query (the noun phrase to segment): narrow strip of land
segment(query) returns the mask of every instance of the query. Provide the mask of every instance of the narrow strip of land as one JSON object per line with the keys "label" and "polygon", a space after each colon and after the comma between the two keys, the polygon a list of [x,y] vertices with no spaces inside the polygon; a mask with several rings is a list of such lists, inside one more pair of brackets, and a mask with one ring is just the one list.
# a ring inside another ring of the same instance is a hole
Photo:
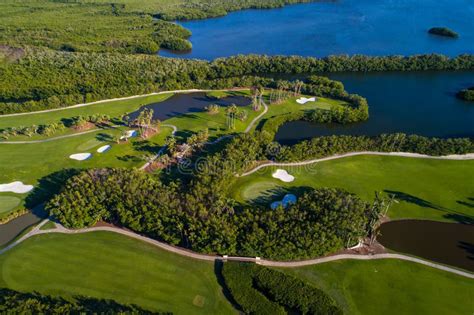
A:
{"label": "narrow strip of land", "polygon": [[29,232],[0,251],[0,255],[8,251],[27,239],[36,235],[55,233],[72,234],[77,234],[101,231],[113,232],[139,240],[176,254],[190,258],[207,261],[229,261],[252,262],[267,266],[291,268],[319,264],[333,261],[350,259],[359,260],[388,259],[398,259],[413,262],[455,274],[472,279],[474,279],[474,274],[439,264],[414,257],[398,254],[393,254],[389,253],[369,255],[342,254],[300,261],[276,261],[261,259],[258,257],[252,257],[222,256],[200,254],[164,243],[135,233],[131,231],[109,226],[104,226],[71,230],[64,228],[61,224],[56,224],[56,228],[47,230],[41,230],[41,227],[50,220],[44,220]]}
{"label": "narrow strip of land", "polygon": [[389,156],[393,156],[415,158],[427,159],[450,160],[470,160],[474,159],[474,153],[470,153],[462,155],[434,156],[427,155],[423,154],[412,153],[406,152],[387,152],[365,151],[361,151],[359,152],[351,152],[343,154],[330,156],[328,157],[297,162],[270,162],[262,164],[246,172],[235,176],[240,177],[247,176],[256,172],[261,169],[266,167],[279,166],[302,166],[320,162],[361,155],[370,155]]}
{"label": "narrow strip of land", "polygon": [[0,115],[0,118],[5,117],[11,117],[29,115],[41,113],[46,113],[65,110],[89,106],[108,102],[115,101],[120,101],[127,100],[144,97],[151,96],[166,94],[188,93],[201,92],[210,92],[217,91],[215,92],[224,91],[235,91],[248,90],[248,88],[236,88],[232,89],[211,90],[205,89],[192,89],[178,90],[155,92],[153,93],[136,95],[125,97],[108,99],[91,102],[87,103],[83,103],[69,106],[51,109],[31,112],[17,113]]}
{"label": "narrow strip of land", "polygon": [[55,137],[39,140],[35,140],[15,141],[0,141],[0,144],[31,144],[44,143],[62,139],[74,137],[95,132],[102,130],[106,130],[104,129],[96,128],[89,130],[85,131],[66,135]]}

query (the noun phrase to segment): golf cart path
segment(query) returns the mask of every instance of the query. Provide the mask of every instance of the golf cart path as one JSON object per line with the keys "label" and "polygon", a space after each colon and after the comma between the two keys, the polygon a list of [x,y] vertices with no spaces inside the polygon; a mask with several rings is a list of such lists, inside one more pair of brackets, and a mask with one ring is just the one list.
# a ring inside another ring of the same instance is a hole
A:
{"label": "golf cart path", "polygon": [[[244,133],[249,133],[260,118],[261,119],[268,111],[268,107],[266,103],[262,102],[264,109],[261,113],[252,120],[245,130]],[[160,150],[154,157],[151,162],[149,162],[145,163],[141,168],[140,166],[140,170],[143,170],[150,166],[152,162],[159,158],[159,157],[162,153],[166,147],[165,146],[160,149]],[[225,139],[231,138],[235,135],[224,135],[212,141],[204,143],[207,145],[213,145]],[[164,124],[161,126],[165,127],[169,127],[173,128],[172,136],[174,136],[178,129],[176,126],[169,124]]]}
{"label": "golf cart path", "polygon": [[309,160],[297,162],[270,162],[262,164],[246,172],[235,176],[240,177],[247,176],[256,172],[261,169],[266,167],[277,166],[302,166],[311,164],[321,162],[343,158],[354,156],[365,155],[389,156],[393,156],[415,158],[425,159],[446,160],[474,160],[474,153],[470,153],[461,155],[433,156],[422,154],[413,153],[405,152],[388,152],[366,151],[361,151],[357,152],[351,152],[343,154],[335,155],[323,158]]}
{"label": "golf cart path", "polygon": [[0,251],[0,255],[8,251],[27,239],[37,235],[57,233],[66,234],[80,234],[100,231],[113,232],[142,241],[167,251],[190,258],[212,262],[217,261],[228,261],[251,262],[266,266],[292,268],[319,264],[333,261],[350,259],[357,260],[395,259],[413,262],[468,278],[474,279],[474,274],[439,264],[414,257],[398,254],[387,253],[383,254],[366,255],[346,254],[342,254],[300,261],[290,261],[292,262],[264,260],[258,257],[251,257],[221,256],[200,254],[164,243],[135,233],[131,231],[122,229],[115,227],[104,226],[71,230],[65,228],[61,225],[56,223],[56,228],[48,230],[39,229],[50,220],[44,220],[30,231]]}

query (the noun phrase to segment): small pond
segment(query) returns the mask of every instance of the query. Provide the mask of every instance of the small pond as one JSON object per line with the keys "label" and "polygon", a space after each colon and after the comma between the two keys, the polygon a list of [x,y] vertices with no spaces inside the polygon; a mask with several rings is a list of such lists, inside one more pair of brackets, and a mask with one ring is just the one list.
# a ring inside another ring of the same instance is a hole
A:
{"label": "small pond", "polygon": [[387,248],[399,252],[417,256],[429,260],[465,269],[474,272],[474,225],[470,224],[450,223],[439,222],[423,220],[398,220],[385,223],[381,225],[378,241]]}
{"label": "small pond", "polygon": [[369,105],[370,117],[368,121],[348,125],[332,124],[319,124],[300,121],[288,122],[279,129],[275,139],[281,143],[289,144],[302,140],[319,136],[334,135],[365,135],[372,136],[385,133],[403,132],[409,134],[415,134],[432,137],[474,137],[474,104],[456,98],[455,94],[461,89],[474,85],[474,71],[434,72],[428,71],[426,72],[417,72],[365,73],[352,73],[330,74],[331,79],[342,81],[349,93],[356,93],[367,98]]}
{"label": "small pond", "polygon": [[131,120],[137,118],[141,111],[145,108],[153,109],[154,113],[154,119],[158,119],[162,121],[172,117],[184,114],[203,111],[205,107],[214,104],[225,107],[234,104],[237,106],[245,106],[251,104],[251,99],[247,97],[239,95],[229,95],[229,96],[217,99],[211,98],[206,96],[206,93],[200,92],[199,93],[179,94],[181,93],[176,94],[162,102],[160,102],[149,104],[128,115]]}
{"label": "small pond", "polygon": [[5,245],[14,239],[23,231],[28,228],[28,227],[41,221],[42,217],[42,214],[37,214],[30,212],[26,214],[12,220],[5,224],[0,225],[0,247]]}

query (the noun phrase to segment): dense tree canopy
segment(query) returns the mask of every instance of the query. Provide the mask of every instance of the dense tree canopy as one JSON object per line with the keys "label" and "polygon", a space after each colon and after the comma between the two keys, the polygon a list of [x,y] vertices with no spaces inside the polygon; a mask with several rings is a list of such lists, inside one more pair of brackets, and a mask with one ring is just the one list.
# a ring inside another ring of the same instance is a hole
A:
{"label": "dense tree canopy", "polygon": [[[352,71],[389,71],[474,69],[474,57],[469,55],[450,58],[439,55],[431,55],[407,57],[394,56],[390,57],[344,56],[333,56],[321,59],[315,58],[249,55],[220,59],[211,62],[162,58],[158,56],[136,55],[128,55],[113,53],[92,53],[62,52],[40,49],[13,50],[1,47],[4,57],[0,65],[0,113],[22,112],[53,108],[102,99],[148,93],[164,90],[195,88],[229,88],[237,86],[270,85],[271,81],[262,77],[284,74],[296,74],[302,76],[327,72]],[[311,85],[320,87],[325,85],[318,80]],[[337,86],[326,87],[326,92],[331,89],[338,90]]]}
{"label": "dense tree canopy", "polygon": [[0,313],[5,314],[168,314],[166,313],[152,312],[133,305],[123,305],[111,300],[105,300],[78,296],[70,301],[62,298],[38,294],[40,293],[22,293],[12,290],[4,288],[0,290]]}

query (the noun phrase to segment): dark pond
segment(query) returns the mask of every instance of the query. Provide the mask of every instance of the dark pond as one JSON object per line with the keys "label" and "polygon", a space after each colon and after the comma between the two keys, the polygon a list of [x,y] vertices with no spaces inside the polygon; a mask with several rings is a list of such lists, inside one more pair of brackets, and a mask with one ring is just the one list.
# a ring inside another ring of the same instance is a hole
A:
{"label": "dark pond", "polygon": [[35,214],[30,212],[15,219],[8,222],[8,223],[0,225],[0,246],[5,245],[11,241],[23,231],[30,226],[34,224],[39,222],[42,218],[39,214]]}
{"label": "dark pond", "polygon": [[144,108],[154,109],[154,119],[164,120],[176,116],[188,113],[196,112],[200,112],[207,106],[211,104],[216,104],[220,106],[229,106],[232,104],[239,106],[245,106],[251,104],[251,99],[245,96],[231,95],[224,98],[216,99],[207,97],[205,93],[199,92],[200,93],[176,94],[162,102],[154,103],[144,106],[140,109],[128,115],[131,120],[135,119]]}
{"label": "dark pond", "polygon": [[368,121],[349,125],[317,124],[300,121],[286,123],[279,130],[276,136],[277,141],[287,144],[318,136],[338,134],[359,135],[377,135],[383,133],[401,132],[426,136],[445,137],[474,136],[474,104],[460,100],[455,97],[456,92],[463,88],[474,85],[474,71],[460,71],[458,72],[419,72],[397,73],[372,73],[362,74],[358,73],[336,74],[328,75],[333,79],[342,81],[349,92],[361,95],[368,99],[369,105],[370,117]]}
{"label": "dark pond", "polygon": [[[253,53],[274,55],[279,54],[288,55],[316,56],[321,57],[333,54],[394,55],[392,54],[409,55],[427,53],[440,53],[453,56],[463,53],[474,53],[474,2],[470,0],[435,1],[431,0],[342,0],[338,1],[318,1],[313,3],[292,5],[280,9],[264,10],[245,10],[231,13],[224,17],[179,23],[194,33],[190,39],[193,45],[192,52],[185,54],[176,54],[165,51],[160,52],[161,55],[184,58],[212,59],[239,54]],[[460,34],[459,40],[430,35],[426,31],[434,26],[447,26]]]}
{"label": "dark pond", "polygon": [[413,255],[437,262],[465,269],[470,271],[474,271],[474,225],[470,224],[449,223],[421,220],[399,220],[382,224],[380,230],[381,234],[378,238],[379,242],[386,247],[392,250]]}

